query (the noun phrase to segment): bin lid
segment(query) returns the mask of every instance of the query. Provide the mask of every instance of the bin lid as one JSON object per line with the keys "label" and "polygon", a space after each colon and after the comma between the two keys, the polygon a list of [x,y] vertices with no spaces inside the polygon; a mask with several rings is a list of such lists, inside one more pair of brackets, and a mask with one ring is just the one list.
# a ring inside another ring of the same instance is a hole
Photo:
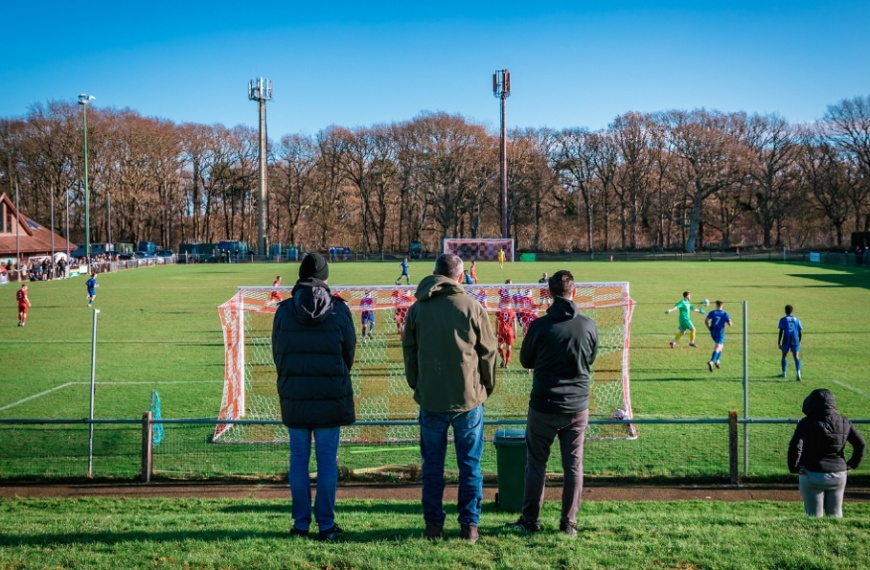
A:
{"label": "bin lid", "polygon": [[516,445],[525,445],[526,429],[509,429],[503,428],[497,430],[493,438],[493,443],[497,444]]}

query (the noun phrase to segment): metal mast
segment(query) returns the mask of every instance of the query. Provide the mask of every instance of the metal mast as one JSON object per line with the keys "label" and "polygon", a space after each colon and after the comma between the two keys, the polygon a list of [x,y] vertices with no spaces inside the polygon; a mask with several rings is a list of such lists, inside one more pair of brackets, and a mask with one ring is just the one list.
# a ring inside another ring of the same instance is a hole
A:
{"label": "metal mast", "polygon": [[78,95],[78,104],[83,105],[83,146],[84,164],[83,175],[84,197],[85,219],[85,254],[87,261],[88,272],[90,273],[91,254],[90,237],[89,198],[88,171],[87,127],[87,105],[96,98],[91,95],[83,94]]}
{"label": "metal mast", "polygon": [[493,85],[493,93],[495,97],[500,99],[501,104],[500,139],[500,180],[501,184],[500,193],[500,226],[502,238],[509,238],[508,209],[507,174],[506,131],[506,100],[510,95],[510,74],[507,68],[500,70],[496,70],[492,77]]}
{"label": "metal mast", "polygon": [[262,77],[249,82],[249,100],[258,101],[259,117],[259,176],[258,209],[258,255],[259,259],[265,259],[267,254],[266,233],[267,169],[266,171],[267,158],[266,101],[272,100],[272,82]]}

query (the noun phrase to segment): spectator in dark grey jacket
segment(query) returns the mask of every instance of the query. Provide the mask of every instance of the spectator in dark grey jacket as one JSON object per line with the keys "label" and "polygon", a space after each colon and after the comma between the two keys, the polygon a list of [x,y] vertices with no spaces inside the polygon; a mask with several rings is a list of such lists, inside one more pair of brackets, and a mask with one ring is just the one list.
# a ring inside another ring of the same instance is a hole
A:
{"label": "spectator in dark grey jacket", "polygon": [[[799,474],[799,487],[807,515],[813,517],[831,516],[842,517],[842,506],[848,471],[857,468],[862,460],[866,445],[863,438],[850,421],[838,413],[834,396],[828,389],[816,389],[804,400],[802,410],[806,417],[799,421],[788,448],[788,467],[790,472]],[[853,446],[852,454],[849,460],[845,460],[844,449],[847,442]]]}
{"label": "spectator in dark grey jacket", "polygon": [[319,254],[308,254],[303,258],[299,271],[299,278],[292,291],[292,297],[279,304],[274,319],[272,335],[273,358],[278,374],[277,385],[283,424],[289,428],[290,463],[289,475],[294,523],[290,536],[307,536],[311,519],[311,492],[309,474],[311,439],[314,438],[317,469],[317,489],[314,507],[314,517],[319,529],[318,539],[331,540],[340,537],[343,531],[334,521],[334,509],[338,477],[337,454],[341,426],[353,424],[355,414],[350,372],[354,358],[356,339],[350,310],[341,298],[331,295],[327,282],[329,271],[327,261]]}
{"label": "spectator in dark grey jacket", "polygon": [[574,301],[575,285],[573,276],[569,271],[561,270],[548,279],[548,288],[553,302],[544,315],[530,324],[520,352],[521,367],[534,370],[528,413],[526,438],[527,460],[522,515],[513,525],[515,529],[536,532],[541,530],[540,515],[544,502],[545,475],[550,448],[557,436],[559,440],[564,474],[560,530],[571,537],[576,536],[576,514],[579,509],[583,483],[583,443],[588,422],[591,369],[597,355],[598,331],[596,323],[591,319],[580,314]]}

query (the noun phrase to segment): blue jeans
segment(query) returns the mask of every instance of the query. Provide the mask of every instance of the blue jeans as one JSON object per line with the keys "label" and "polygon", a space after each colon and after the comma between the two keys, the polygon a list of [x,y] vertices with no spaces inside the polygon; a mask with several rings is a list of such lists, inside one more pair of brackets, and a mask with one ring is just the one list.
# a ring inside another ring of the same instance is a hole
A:
{"label": "blue jeans", "polygon": [[468,411],[456,413],[436,413],[420,408],[420,444],[422,460],[422,500],[424,519],[427,525],[443,526],[446,515],[443,509],[443,492],[445,487],[444,470],[448,438],[448,428],[452,426],[459,476],[458,501],[457,507],[459,524],[478,526],[483,496],[483,478],[481,474],[480,463],[483,451],[483,405]]}
{"label": "blue jeans", "polygon": [[316,493],[314,504],[314,517],[320,531],[330,529],[334,524],[334,513],[338,476],[337,456],[340,432],[340,427],[308,429],[289,428],[290,461],[288,477],[292,500],[292,515],[295,527],[300,530],[308,531],[311,521],[311,487],[309,473],[309,468],[312,434],[315,441],[315,453],[317,468]]}

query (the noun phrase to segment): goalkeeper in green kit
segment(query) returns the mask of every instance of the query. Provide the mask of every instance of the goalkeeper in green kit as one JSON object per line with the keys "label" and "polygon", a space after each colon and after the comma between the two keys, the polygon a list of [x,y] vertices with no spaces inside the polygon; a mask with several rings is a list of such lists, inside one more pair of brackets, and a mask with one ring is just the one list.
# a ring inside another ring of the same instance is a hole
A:
{"label": "goalkeeper in green kit", "polygon": [[690,339],[689,346],[696,348],[695,339],[696,331],[691,319],[691,312],[694,311],[704,315],[704,308],[695,308],[691,301],[691,295],[689,291],[683,292],[683,299],[676,303],[674,307],[665,311],[665,314],[669,314],[675,310],[679,312],[679,317],[678,332],[673,340],[669,343],[671,348],[675,348],[677,343],[687,331]]}

